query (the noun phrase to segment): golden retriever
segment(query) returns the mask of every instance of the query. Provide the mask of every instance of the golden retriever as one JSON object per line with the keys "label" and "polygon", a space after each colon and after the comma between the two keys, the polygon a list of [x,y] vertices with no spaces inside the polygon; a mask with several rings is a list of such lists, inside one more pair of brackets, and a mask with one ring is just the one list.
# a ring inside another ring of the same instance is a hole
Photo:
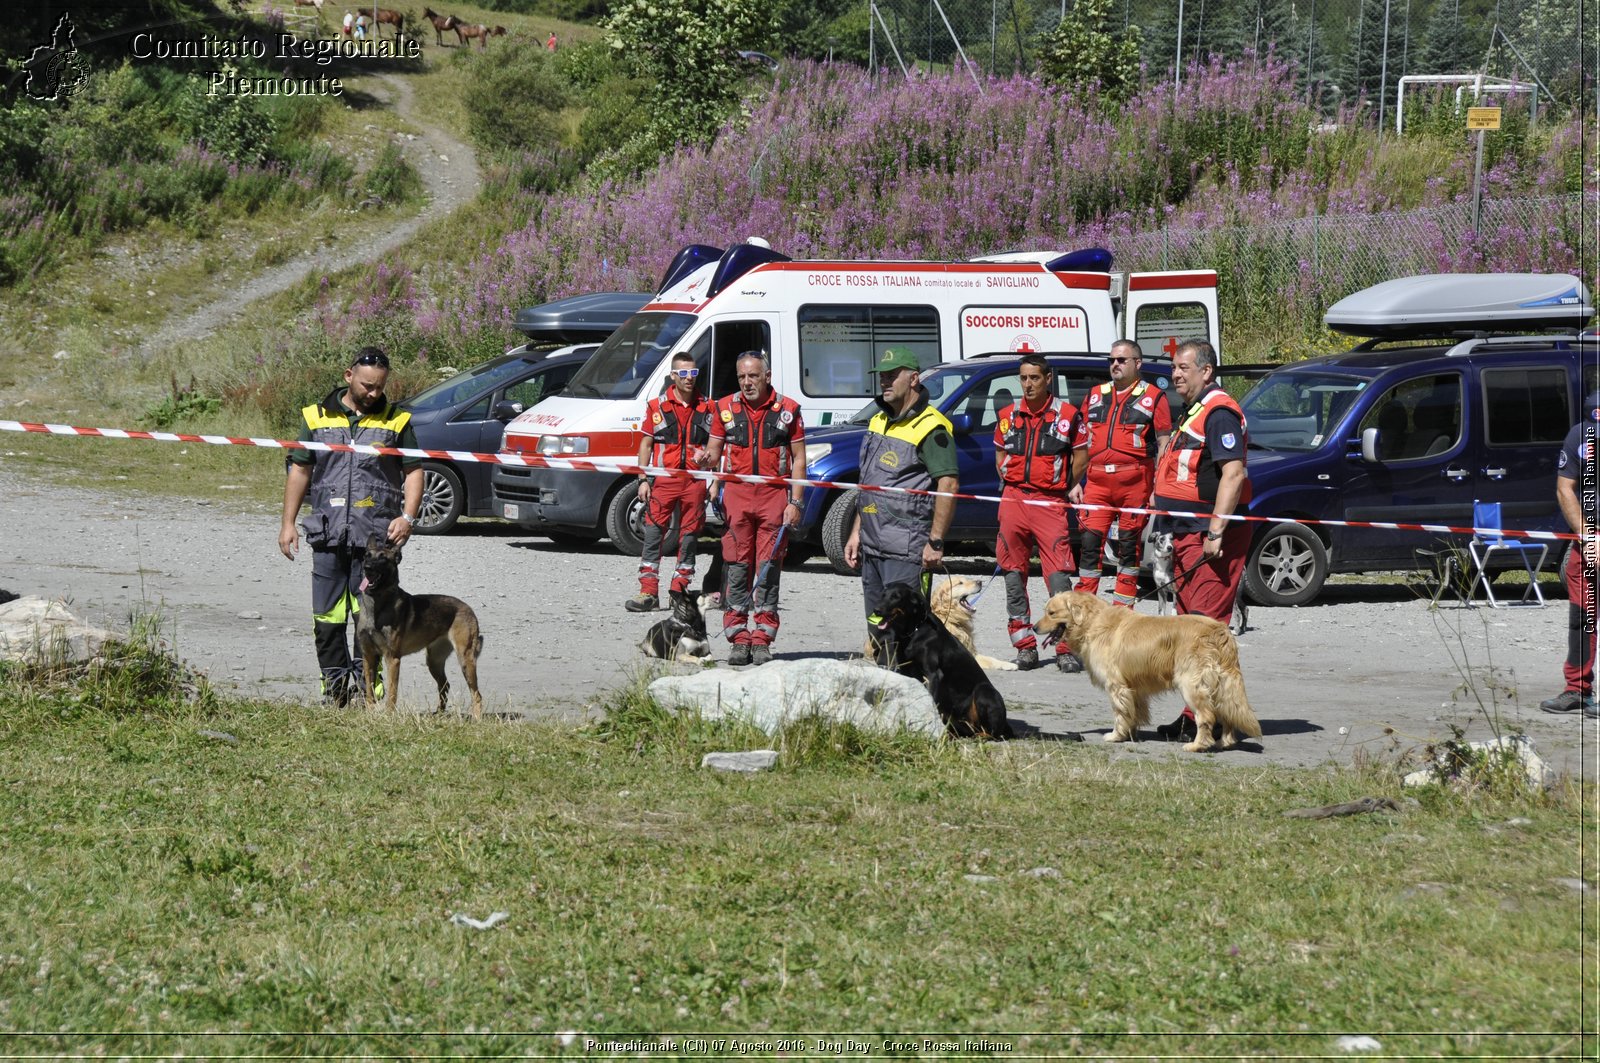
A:
{"label": "golden retriever", "polygon": [[1221,748],[1232,748],[1242,737],[1259,738],[1263,733],[1246,697],[1235,640],[1223,623],[1194,614],[1168,617],[1144,615],[1111,605],[1091,595],[1070,591],[1052,596],[1034,632],[1042,637],[1067,641],[1082,661],[1093,683],[1109,694],[1116,720],[1106,742],[1137,741],[1137,727],[1150,723],[1149,704],[1151,697],[1176,687],[1195,714],[1197,737],[1183,748],[1193,753],[1213,747],[1213,724],[1221,728]]}
{"label": "golden retriever", "polygon": [[[985,670],[1018,670],[1017,663],[981,654],[976,651],[973,630],[973,608],[970,599],[980,591],[981,585],[977,580],[963,576],[952,576],[932,590],[929,606],[932,613]],[[876,652],[874,641],[869,637],[863,648],[862,657],[873,658]]]}

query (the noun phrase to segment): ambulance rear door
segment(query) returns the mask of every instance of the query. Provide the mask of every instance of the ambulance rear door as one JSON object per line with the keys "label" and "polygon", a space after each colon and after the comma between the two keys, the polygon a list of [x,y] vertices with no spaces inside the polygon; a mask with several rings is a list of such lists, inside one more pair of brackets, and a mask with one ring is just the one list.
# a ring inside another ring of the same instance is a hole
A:
{"label": "ambulance rear door", "polygon": [[1138,341],[1146,358],[1171,359],[1180,344],[1188,340],[1208,340],[1218,352],[1219,361],[1224,360],[1217,297],[1218,274],[1213,270],[1191,270],[1127,274],[1119,327],[1121,337]]}

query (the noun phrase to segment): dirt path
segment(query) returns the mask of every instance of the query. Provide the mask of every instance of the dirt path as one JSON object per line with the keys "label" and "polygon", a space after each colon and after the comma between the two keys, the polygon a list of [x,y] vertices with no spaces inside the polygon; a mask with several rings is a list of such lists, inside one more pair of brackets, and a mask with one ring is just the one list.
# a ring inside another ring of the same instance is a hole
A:
{"label": "dirt path", "polygon": [[404,77],[387,73],[376,77],[391,93],[389,106],[419,132],[413,137],[401,136],[396,140],[420,176],[429,202],[417,216],[374,231],[369,241],[336,247],[311,246],[286,263],[254,275],[247,283],[166,324],[142,343],[144,352],[162,349],[178,341],[199,339],[212,333],[246,311],[250,304],[294,287],[308,272],[331,273],[374,259],[408,242],[432,219],[446,215],[476,199],[482,180],[472,146],[422,119],[413,106],[413,89]]}
{"label": "dirt path", "polygon": [[[1265,729],[1264,740],[1232,753],[1197,758],[1160,742],[1108,748],[1101,740],[1111,723],[1107,698],[1082,675],[1063,676],[1054,669],[992,674],[1013,718],[1041,737],[1082,731],[1094,756],[1171,760],[1194,767],[1347,764],[1450,738],[1456,726],[1471,740],[1490,739],[1496,729],[1522,728],[1558,768],[1594,778],[1600,730],[1594,722],[1543,714],[1536,703],[1560,689],[1567,603],[1532,610],[1437,609],[1400,584],[1340,584],[1308,608],[1255,610],[1239,646],[1250,699]],[[277,507],[177,499],[127,498],[30,482],[0,463],[0,588],[23,594],[62,597],[95,623],[122,628],[132,610],[160,608],[179,653],[225,688],[252,695],[315,699],[317,688],[309,619],[309,555],[292,564],[277,553]],[[458,594],[477,609],[487,641],[479,670],[488,709],[514,715],[574,719],[591,715],[602,700],[648,667],[635,644],[658,615],[629,615],[620,606],[636,589],[637,562],[602,544],[571,550],[503,524],[472,521],[450,536],[416,539],[405,549],[405,586],[415,591]],[[858,650],[863,632],[859,584],[815,561],[785,574],[777,658],[842,657]],[[1004,609],[991,597],[978,614],[979,649],[998,654],[1005,644]],[[402,668],[401,699],[414,706],[428,700],[426,671],[414,657]],[[1153,706],[1157,723],[1172,719],[1180,699],[1168,694]],[[1493,686],[1499,694],[1496,720],[1478,704]],[[970,558],[952,567],[985,575],[990,563]],[[282,477],[280,460],[263,462],[261,476]],[[105,447],[157,445],[106,441]]]}

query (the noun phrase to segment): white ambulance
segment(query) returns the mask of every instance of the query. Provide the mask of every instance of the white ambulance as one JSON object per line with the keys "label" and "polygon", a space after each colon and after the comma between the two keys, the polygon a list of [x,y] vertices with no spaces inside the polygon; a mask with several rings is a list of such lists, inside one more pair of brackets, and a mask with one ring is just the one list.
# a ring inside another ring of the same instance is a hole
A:
{"label": "white ambulance", "polygon": [[[1220,349],[1215,271],[1113,274],[1106,251],[1010,253],[966,262],[896,261],[794,261],[753,240],[725,250],[692,244],[677,255],[654,296],[595,352],[560,395],[544,400],[506,425],[502,452],[635,462],[647,401],[664,390],[672,353],[688,351],[699,365],[702,391],[714,399],[736,391],[735,360],[752,349],[768,353],[774,389],[799,403],[808,426],[846,420],[871,402],[878,388],[871,368],[889,345],[911,348],[924,366],[999,352],[1095,353],[1125,335],[1137,339],[1150,359],[1169,355],[1183,339],[1207,339]],[[491,476],[494,514],[565,542],[609,537],[622,553],[637,554],[641,532],[636,478],[619,474],[495,465]]]}

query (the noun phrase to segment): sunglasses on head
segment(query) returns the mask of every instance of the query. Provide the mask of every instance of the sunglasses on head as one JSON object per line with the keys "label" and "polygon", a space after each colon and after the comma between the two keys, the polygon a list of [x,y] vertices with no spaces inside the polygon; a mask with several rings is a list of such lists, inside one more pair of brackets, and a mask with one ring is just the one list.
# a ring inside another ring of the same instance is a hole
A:
{"label": "sunglasses on head", "polygon": [[688,367],[686,368],[676,368],[671,370],[671,374],[682,380],[691,380],[698,377],[700,370],[696,367]]}
{"label": "sunglasses on head", "polygon": [[358,366],[375,366],[386,370],[390,368],[389,358],[384,353],[370,352],[361,354],[352,364]]}

